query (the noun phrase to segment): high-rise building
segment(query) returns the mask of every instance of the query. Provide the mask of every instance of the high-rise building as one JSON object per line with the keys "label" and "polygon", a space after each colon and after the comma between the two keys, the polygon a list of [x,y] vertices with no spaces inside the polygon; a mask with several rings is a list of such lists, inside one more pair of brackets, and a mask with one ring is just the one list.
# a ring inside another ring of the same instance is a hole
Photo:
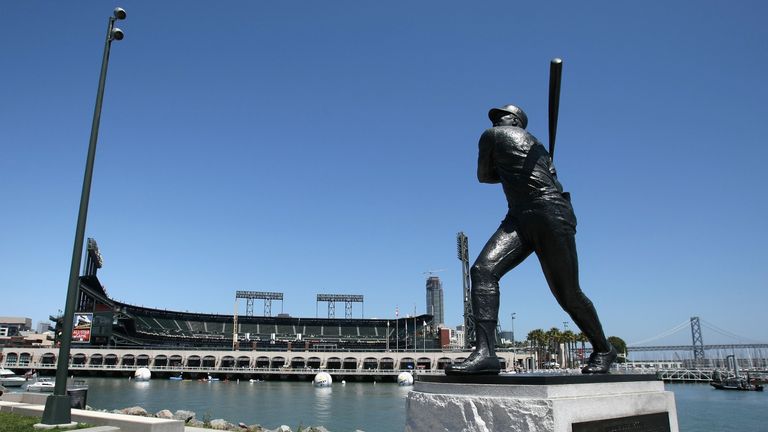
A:
{"label": "high-rise building", "polygon": [[434,316],[433,323],[436,325],[444,324],[444,308],[443,289],[439,277],[435,276],[430,276],[426,282],[426,313]]}

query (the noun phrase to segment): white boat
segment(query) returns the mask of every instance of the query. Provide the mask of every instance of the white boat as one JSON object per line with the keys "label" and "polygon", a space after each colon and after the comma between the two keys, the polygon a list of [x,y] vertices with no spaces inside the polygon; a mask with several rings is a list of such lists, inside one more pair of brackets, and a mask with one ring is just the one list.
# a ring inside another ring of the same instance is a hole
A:
{"label": "white boat", "polygon": [[32,383],[27,386],[27,391],[46,392],[53,392],[55,387],[55,383],[52,379],[48,378],[39,378],[36,382]]}
{"label": "white boat", "polygon": [[24,377],[16,375],[13,371],[6,369],[0,369],[0,385],[7,387],[20,387],[28,381]]}

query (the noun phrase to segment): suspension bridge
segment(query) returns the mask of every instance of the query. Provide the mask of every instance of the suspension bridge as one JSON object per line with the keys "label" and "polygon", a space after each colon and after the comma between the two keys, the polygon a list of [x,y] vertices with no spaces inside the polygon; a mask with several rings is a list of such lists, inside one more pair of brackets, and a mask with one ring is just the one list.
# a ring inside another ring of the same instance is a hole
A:
{"label": "suspension bridge", "polygon": [[[685,369],[726,368],[726,356],[731,355],[736,356],[740,368],[757,369],[768,369],[768,343],[752,340],[742,337],[695,316],[651,338],[628,344],[626,352],[629,362],[678,362]],[[690,331],[691,345],[667,345],[651,344],[680,333]],[[732,343],[705,344],[702,329],[715,333],[720,339],[724,338],[736,341]]]}

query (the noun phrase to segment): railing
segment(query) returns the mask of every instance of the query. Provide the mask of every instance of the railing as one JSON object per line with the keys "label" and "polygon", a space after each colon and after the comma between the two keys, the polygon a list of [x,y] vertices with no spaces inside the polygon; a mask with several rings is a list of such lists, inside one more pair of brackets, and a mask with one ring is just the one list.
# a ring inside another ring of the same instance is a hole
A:
{"label": "railing", "polygon": [[[256,367],[211,367],[169,366],[92,365],[88,364],[70,364],[68,369],[73,370],[102,371],[118,371],[131,372],[141,367],[148,367],[152,372],[205,373],[252,374],[307,375],[325,372],[335,375],[362,375],[366,376],[379,375],[396,375],[405,371],[417,374],[427,374],[432,375],[445,373],[440,369],[348,369],[312,368],[276,368],[266,367],[262,368]],[[48,370],[55,370],[56,364],[34,362],[28,365],[31,369]],[[10,366],[3,363],[4,367]]]}

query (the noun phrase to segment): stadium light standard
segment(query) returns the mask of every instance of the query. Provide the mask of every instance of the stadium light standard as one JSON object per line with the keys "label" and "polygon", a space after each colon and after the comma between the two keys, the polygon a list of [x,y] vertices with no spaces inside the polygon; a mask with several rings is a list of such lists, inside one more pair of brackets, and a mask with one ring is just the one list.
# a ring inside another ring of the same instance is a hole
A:
{"label": "stadium light standard", "polygon": [[109,17],[93,119],[82,190],[71,265],[65,306],[57,365],[54,394],[47,398],[42,418],[42,424],[49,425],[69,425],[71,421],[71,400],[66,390],[73,322],[79,279],[79,271],[84,240],[84,236],[93,170],[98,132],[111,43],[114,40],[123,40],[124,32],[113,24],[118,20],[126,19],[126,11],[119,7],[113,10],[113,15]]}

